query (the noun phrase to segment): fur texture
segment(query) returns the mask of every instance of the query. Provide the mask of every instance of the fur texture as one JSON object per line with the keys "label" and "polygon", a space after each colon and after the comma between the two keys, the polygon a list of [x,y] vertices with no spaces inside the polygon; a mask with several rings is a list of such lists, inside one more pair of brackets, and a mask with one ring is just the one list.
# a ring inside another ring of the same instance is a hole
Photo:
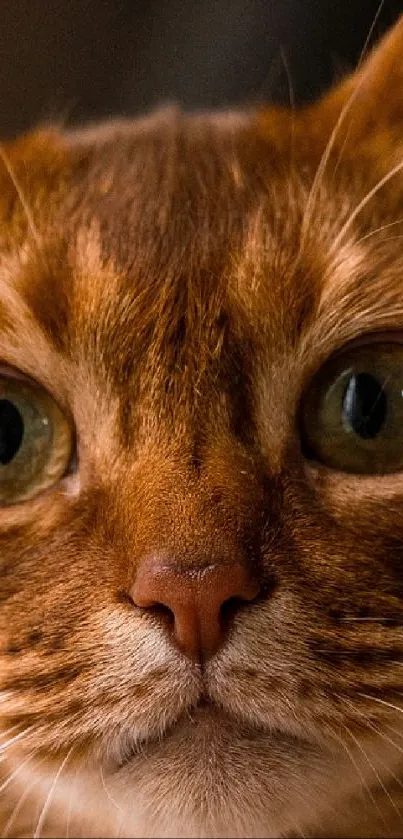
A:
{"label": "fur texture", "polygon": [[[188,115],[171,108],[133,122],[116,122],[79,131],[41,130],[3,147],[0,174],[0,358],[46,387],[70,420],[77,436],[78,470],[32,501],[0,509],[0,729],[2,733],[0,825],[3,836],[321,836],[402,836],[403,720],[403,475],[349,476],[304,459],[298,426],[300,399],[316,370],[346,343],[372,333],[402,334],[403,19],[355,74],[317,104],[299,112],[275,108],[260,112]],[[133,606],[127,595],[143,555],[165,550],[187,565],[236,557],[252,566],[267,595],[235,614],[226,643],[204,666],[193,664],[176,650],[157,620]]]}

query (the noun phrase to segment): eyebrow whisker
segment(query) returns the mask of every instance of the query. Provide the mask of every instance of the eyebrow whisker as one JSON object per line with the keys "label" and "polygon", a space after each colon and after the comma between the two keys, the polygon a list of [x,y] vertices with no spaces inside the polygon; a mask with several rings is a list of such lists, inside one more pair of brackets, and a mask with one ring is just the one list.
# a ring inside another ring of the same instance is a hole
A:
{"label": "eyebrow whisker", "polygon": [[43,253],[43,243],[35,223],[32,211],[25,194],[18,179],[14,169],[3,145],[0,144],[0,157],[19,198],[22,207],[28,224],[28,226],[39,253],[46,267],[46,264]]}

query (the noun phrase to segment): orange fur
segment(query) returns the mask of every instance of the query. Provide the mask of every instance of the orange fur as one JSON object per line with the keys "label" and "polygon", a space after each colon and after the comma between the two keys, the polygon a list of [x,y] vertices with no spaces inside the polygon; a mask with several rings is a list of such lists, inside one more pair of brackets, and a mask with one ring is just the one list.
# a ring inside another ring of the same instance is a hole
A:
{"label": "orange fur", "polygon": [[[403,18],[355,75],[308,109],[187,116],[171,108],[137,120],[69,132],[39,131],[3,147],[0,164],[0,359],[38,381],[52,394],[77,430],[79,469],[48,492],[24,504],[0,508],[0,728],[1,732],[0,831],[6,836],[244,836],[402,836],[403,724],[402,475],[347,476],[303,459],[298,432],[298,409],[304,389],[325,359],[362,334],[403,330],[401,235],[403,174]],[[187,660],[173,647],[160,625],[125,598],[143,555],[165,550],[191,568],[201,553],[206,561],[253,563],[269,594],[236,615],[224,647],[202,667]]]}

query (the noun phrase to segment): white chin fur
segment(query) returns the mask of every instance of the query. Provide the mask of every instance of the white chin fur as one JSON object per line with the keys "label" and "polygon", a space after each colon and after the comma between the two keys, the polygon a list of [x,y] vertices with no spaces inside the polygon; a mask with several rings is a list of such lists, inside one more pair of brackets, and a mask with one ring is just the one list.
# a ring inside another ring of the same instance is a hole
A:
{"label": "white chin fur", "polygon": [[[218,837],[271,837],[303,835],[341,807],[354,790],[362,790],[363,778],[368,785],[373,782],[372,770],[359,751],[354,756],[354,764],[343,750],[324,751],[322,747],[293,739],[235,727],[235,723],[220,716],[212,720],[207,711],[180,723],[162,742],[147,745],[126,765],[117,771],[79,761],[61,774],[52,789],[58,764],[51,768],[27,766],[20,774],[18,784],[21,791],[33,783],[32,796],[21,813],[24,818],[20,825],[26,835],[34,835],[38,817],[46,800],[50,799],[42,836],[65,837]],[[397,763],[398,752],[380,741],[365,746],[366,753],[381,775],[384,764],[390,768]],[[9,835],[18,835],[18,823]]]}

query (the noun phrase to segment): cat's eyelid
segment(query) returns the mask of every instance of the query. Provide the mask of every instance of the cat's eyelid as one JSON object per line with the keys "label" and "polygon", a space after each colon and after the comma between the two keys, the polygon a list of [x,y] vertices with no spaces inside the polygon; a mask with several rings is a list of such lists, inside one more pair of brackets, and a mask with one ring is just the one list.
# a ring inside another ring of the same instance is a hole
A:
{"label": "cat's eyelid", "polygon": [[49,384],[43,376],[37,377],[28,372],[21,370],[14,365],[6,362],[0,359],[0,379],[8,380],[43,392],[55,403],[73,429],[75,424],[70,405],[63,395],[62,388],[58,389],[53,384]]}
{"label": "cat's eyelid", "polygon": [[357,349],[365,349],[377,344],[382,345],[403,345],[403,330],[400,328],[386,330],[372,331],[365,332],[341,344],[340,346],[332,348],[328,353],[324,353],[319,359],[312,358],[311,364],[306,368],[303,376],[301,390],[301,397],[311,382],[320,372],[325,367],[335,359],[339,358]]}
{"label": "cat's eyelid", "polygon": [[5,347],[0,335],[0,377],[9,378],[43,390],[55,401],[66,415],[71,415],[71,407],[66,392],[64,372],[61,367],[60,361],[56,354],[49,348],[46,353],[41,349],[30,356],[22,347],[17,349]]}
{"label": "cat's eyelid", "polygon": [[36,385],[38,388],[43,386],[39,383],[28,374],[25,373],[14,366],[9,364],[6,362],[0,361],[0,378],[8,378],[14,380],[25,382],[28,384]]}
{"label": "cat's eyelid", "polygon": [[329,358],[337,357],[357,348],[364,347],[370,347],[375,344],[403,344],[403,330],[400,328],[396,328],[395,330],[391,329],[387,330],[381,330],[374,332],[366,332],[347,342],[333,353]]}

